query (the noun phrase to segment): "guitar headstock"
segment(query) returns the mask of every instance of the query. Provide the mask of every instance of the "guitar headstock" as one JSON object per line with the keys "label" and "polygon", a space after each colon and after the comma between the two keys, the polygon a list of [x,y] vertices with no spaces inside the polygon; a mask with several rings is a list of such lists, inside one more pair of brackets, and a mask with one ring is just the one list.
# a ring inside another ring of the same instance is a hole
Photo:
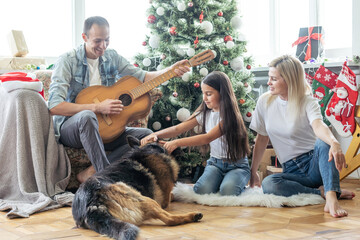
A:
{"label": "guitar headstock", "polygon": [[201,64],[209,61],[215,58],[215,57],[214,53],[210,50],[208,49],[192,57],[189,61],[192,67],[193,66],[197,66]]}

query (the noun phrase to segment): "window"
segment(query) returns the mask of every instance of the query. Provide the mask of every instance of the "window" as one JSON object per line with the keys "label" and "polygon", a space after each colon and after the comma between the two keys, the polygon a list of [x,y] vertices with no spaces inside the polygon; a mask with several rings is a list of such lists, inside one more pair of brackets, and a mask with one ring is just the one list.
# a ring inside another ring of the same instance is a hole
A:
{"label": "window", "polygon": [[29,52],[28,56],[57,56],[71,49],[72,45],[72,23],[71,0],[64,0],[60,1],[54,0],[35,0],[31,1],[25,0],[13,0],[9,1],[0,1],[0,7],[1,11],[0,18],[0,27],[1,31],[0,38],[0,56],[11,56],[11,53],[8,40],[8,36],[11,30],[19,30],[23,31],[25,39]]}
{"label": "window", "polygon": [[295,55],[296,47],[290,46],[298,37],[300,27],[322,26],[324,31],[324,38],[325,58],[335,61],[343,61],[347,57],[351,57],[352,49],[354,42],[352,35],[353,23],[357,24],[352,15],[354,0],[344,0],[340,2],[336,0],[310,0],[306,1],[294,0],[271,0],[267,1],[255,0],[250,1],[246,0],[240,0],[239,4],[244,21],[244,33],[247,37],[248,43],[248,52],[253,55],[258,66],[266,66],[269,61],[275,57],[284,54],[290,54]]}

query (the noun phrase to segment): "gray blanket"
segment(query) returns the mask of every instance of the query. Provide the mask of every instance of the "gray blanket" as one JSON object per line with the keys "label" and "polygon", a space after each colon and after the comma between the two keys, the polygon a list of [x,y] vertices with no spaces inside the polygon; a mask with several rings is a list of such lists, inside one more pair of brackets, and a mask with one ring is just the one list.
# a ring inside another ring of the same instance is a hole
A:
{"label": "gray blanket", "polygon": [[71,204],[73,198],[73,194],[69,192],[64,192],[70,177],[70,162],[66,154],[63,146],[56,143],[54,133],[52,119],[50,115],[45,101],[40,94],[32,90],[24,89],[15,90],[8,93],[0,86],[0,210],[5,211],[10,211],[6,214],[9,218],[18,217],[27,217],[36,212],[52,209]]}

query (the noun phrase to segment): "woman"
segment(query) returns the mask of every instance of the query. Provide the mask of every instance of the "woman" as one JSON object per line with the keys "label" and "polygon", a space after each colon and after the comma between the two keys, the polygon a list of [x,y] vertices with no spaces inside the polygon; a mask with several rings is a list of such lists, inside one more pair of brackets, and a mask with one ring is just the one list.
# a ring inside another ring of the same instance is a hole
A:
{"label": "woman", "polygon": [[310,94],[310,87],[305,80],[303,66],[299,60],[286,54],[273,60],[269,66],[269,78],[268,83],[270,91],[261,96],[258,101],[250,126],[257,134],[253,155],[251,170],[250,187],[260,186],[259,177],[256,173],[268,142],[270,140],[283,168],[283,173],[267,176],[262,183],[263,193],[285,196],[289,196],[300,193],[307,193],[318,194],[326,198],[325,212],[329,212],[334,217],[346,217],[348,212],[339,206],[338,197],[351,199],[355,194],[346,190],[340,191],[339,172],[345,165],[345,158],[340,145],[328,127],[324,124],[318,103]]}

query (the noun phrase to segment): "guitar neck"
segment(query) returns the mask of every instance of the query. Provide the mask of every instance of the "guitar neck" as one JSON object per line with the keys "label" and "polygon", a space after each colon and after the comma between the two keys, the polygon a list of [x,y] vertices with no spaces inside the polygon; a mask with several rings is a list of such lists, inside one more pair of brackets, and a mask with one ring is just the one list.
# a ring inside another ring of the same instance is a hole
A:
{"label": "guitar neck", "polygon": [[[172,69],[168,71],[167,71],[164,73],[138,86],[130,91],[133,96],[134,99],[136,99],[141,96],[155,88],[161,84],[172,78],[176,76],[176,74]],[[186,64],[190,66],[192,65],[190,64]]]}

